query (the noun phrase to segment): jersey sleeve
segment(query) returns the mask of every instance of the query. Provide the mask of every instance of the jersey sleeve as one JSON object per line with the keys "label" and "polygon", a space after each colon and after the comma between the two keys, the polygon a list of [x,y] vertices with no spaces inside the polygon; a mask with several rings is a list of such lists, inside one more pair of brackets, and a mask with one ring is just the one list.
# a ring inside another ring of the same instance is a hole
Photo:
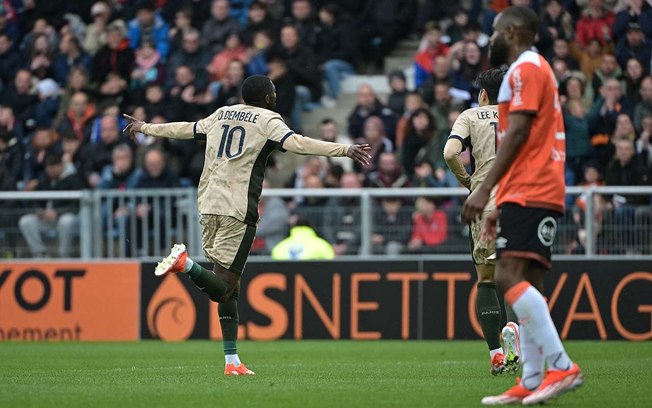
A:
{"label": "jersey sleeve", "polygon": [[193,124],[193,138],[199,140],[205,140],[208,133],[214,122],[217,118],[218,112],[219,114],[219,109],[209,116],[199,120]]}
{"label": "jersey sleeve", "polygon": [[146,123],[142,126],[141,131],[144,134],[152,136],[176,139],[193,139],[193,129],[194,123],[190,122],[171,122],[173,123],[156,124]]}
{"label": "jersey sleeve", "polygon": [[456,139],[460,141],[462,145],[462,151],[466,150],[466,139],[470,138],[471,132],[471,125],[468,112],[467,110],[459,115],[454,124],[448,139]]}
{"label": "jersey sleeve", "polygon": [[277,149],[285,151],[284,144],[289,137],[295,133],[289,128],[280,115],[273,115],[267,122],[266,127],[267,139],[278,143]]}
{"label": "jersey sleeve", "polygon": [[541,80],[540,76],[541,70],[535,65],[531,63],[525,63],[518,66],[512,73],[509,79],[509,83],[512,90],[512,96],[509,107],[509,112],[537,112],[540,107],[543,95],[543,91],[545,82]]}

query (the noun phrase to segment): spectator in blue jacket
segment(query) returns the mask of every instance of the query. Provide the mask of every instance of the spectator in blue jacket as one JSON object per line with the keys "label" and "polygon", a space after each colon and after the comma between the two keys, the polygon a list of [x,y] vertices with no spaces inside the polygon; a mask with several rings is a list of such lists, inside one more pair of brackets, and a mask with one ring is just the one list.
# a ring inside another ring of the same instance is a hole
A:
{"label": "spectator in blue jacket", "polygon": [[136,18],[130,21],[128,25],[128,36],[131,48],[134,49],[138,48],[142,42],[153,42],[156,46],[157,50],[163,59],[167,58],[169,51],[169,38],[168,34],[169,28],[168,24],[155,12],[156,8],[154,2],[148,1],[144,1],[137,6]]}

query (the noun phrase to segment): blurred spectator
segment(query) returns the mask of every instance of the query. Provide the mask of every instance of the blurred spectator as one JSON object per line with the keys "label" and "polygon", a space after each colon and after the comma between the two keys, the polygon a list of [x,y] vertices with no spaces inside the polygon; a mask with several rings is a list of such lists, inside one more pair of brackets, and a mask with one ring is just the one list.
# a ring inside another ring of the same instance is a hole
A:
{"label": "blurred spectator", "polygon": [[27,148],[23,160],[23,179],[25,182],[23,190],[27,191],[31,191],[37,186],[45,171],[45,160],[49,155],[56,154],[60,154],[59,136],[57,132],[45,126],[37,127],[31,138],[31,142]]}
{"label": "blurred spectator", "polygon": [[[339,132],[337,122],[331,118],[326,118],[321,121],[320,130],[320,139],[329,142],[344,144],[352,144],[353,142],[351,138]],[[341,166],[344,171],[352,171],[353,167],[353,161],[346,157],[329,157],[325,160],[331,165]]]}
{"label": "blurred spectator", "polygon": [[457,6],[451,14],[452,20],[452,24],[446,29],[445,36],[445,41],[449,44],[453,44],[457,43],[462,40],[462,31],[464,27],[468,25],[469,21],[469,15],[467,10],[461,6]]}
{"label": "blurred spectator", "polygon": [[324,77],[328,84],[328,94],[332,99],[337,99],[340,93],[340,81],[347,76],[355,74],[354,66],[357,46],[355,31],[346,17],[342,15],[341,9],[336,5],[332,3],[322,7],[319,12],[319,18],[320,22],[315,47],[315,51],[316,55],[319,59],[319,63],[323,70]]}
{"label": "blurred spectator", "polygon": [[611,142],[611,136],[615,130],[617,118],[621,112],[625,113],[632,112],[628,106],[624,106],[620,81],[614,78],[611,78],[606,80],[601,90],[601,96],[593,105],[591,111],[587,114],[587,118],[590,125],[591,141],[594,151],[595,156],[603,170],[606,166],[613,154],[613,146]]}
{"label": "blurred spectator", "polygon": [[[140,175],[135,183],[134,188],[141,189],[166,189],[180,187],[180,183],[178,175],[168,167],[166,157],[162,151],[154,148],[147,151],[144,156],[142,169]],[[166,220],[165,201],[162,197],[157,199],[149,198],[139,202],[136,206],[135,211],[135,215],[138,220],[145,223],[149,227],[149,231],[144,231],[144,227],[138,228],[138,247],[142,246],[143,240],[148,238],[142,236],[144,232],[151,234],[155,224],[166,225]],[[172,223],[170,227],[174,226],[176,219],[176,204],[173,200],[170,205],[171,210],[170,219]],[[165,236],[165,230],[161,228],[158,242],[162,245],[166,247]],[[163,248],[155,248],[157,252],[163,250]],[[158,219],[155,218],[155,214],[158,214]],[[158,211],[153,207],[158,207]]]}
{"label": "blurred spectator", "polygon": [[174,81],[176,70],[182,65],[186,65],[190,67],[195,74],[197,83],[200,88],[205,87],[208,83],[208,73],[206,69],[211,60],[211,56],[204,47],[200,47],[200,32],[193,28],[183,31],[182,38],[181,48],[171,55],[166,65],[166,86],[171,87]]}
{"label": "blurred spectator", "polygon": [[52,65],[54,58],[54,50],[46,34],[35,34],[32,39],[26,62],[25,67],[29,69],[36,78],[41,79],[52,76]]}
{"label": "blurred spectator", "polygon": [[[381,119],[376,116],[369,116],[364,123],[364,134],[363,138],[356,140],[356,143],[365,144],[369,144],[372,148],[367,152],[371,156],[370,165],[362,168],[362,172],[365,174],[376,170],[380,154],[384,152],[393,152],[394,148],[393,143],[386,136],[385,129]],[[355,163],[354,168],[359,168],[359,164]]]}
{"label": "blurred spectator", "polygon": [[[553,41],[552,53],[547,56],[548,61],[561,60],[565,61],[567,65],[571,70],[575,71],[579,69],[579,65],[577,60],[571,55],[569,44],[565,39],[557,39]],[[593,72],[597,66],[591,66],[590,71]]]}
{"label": "blurred spectator", "polygon": [[202,28],[202,45],[207,52],[214,55],[221,50],[226,41],[227,36],[231,33],[240,31],[240,26],[237,20],[230,17],[230,6],[228,0],[213,0],[211,5],[210,12],[211,16],[204,24]]}
{"label": "blurred spectator", "polygon": [[248,14],[248,22],[243,32],[243,40],[246,45],[250,45],[255,44],[254,38],[258,32],[266,32],[270,39],[274,40],[278,39],[280,28],[279,22],[268,13],[268,4],[264,1],[256,0],[250,4]]}
{"label": "blurred spectator", "polygon": [[[136,169],[134,159],[132,147],[124,143],[118,143],[113,149],[111,153],[111,162],[103,169],[100,183],[96,187],[100,189],[110,189],[123,190],[136,188],[142,175],[141,169]],[[113,212],[116,218],[130,214],[129,210],[123,207]]]}
{"label": "blurred spectator", "polygon": [[368,118],[373,116],[381,118],[384,126],[384,133],[387,133],[393,140],[396,126],[395,118],[391,110],[384,106],[377,97],[372,87],[367,84],[363,84],[358,88],[356,97],[357,99],[357,104],[351,113],[348,118],[348,133],[353,139],[363,137],[364,133],[365,122]]}
{"label": "blurred spectator", "polygon": [[374,207],[374,230],[371,239],[373,247],[373,253],[378,254],[395,255],[399,255],[403,250],[410,237],[411,214],[409,209],[403,205],[400,197],[382,197],[380,201],[380,206]]}
{"label": "blurred spectator", "polygon": [[168,106],[175,106],[174,111],[168,111],[167,118],[173,121],[178,121],[192,119],[199,115],[196,105],[196,100],[199,95],[203,94],[204,90],[197,87],[195,73],[190,66],[183,64],[176,69],[175,76],[175,81],[168,94]]}
{"label": "blurred spectator", "polygon": [[404,142],[412,114],[421,108],[427,107],[419,93],[413,92],[406,95],[403,112],[397,122],[395,142],[397,149],[401,148]]}
{"label": "blurred spectator", "polygon": [[[325,226],[324,222],[325,218],[325,214],[329,200],[328,196],[322,197],[304,197],[301,201],[297,203],[296,207],[293,212],[297,217],[310,219],[314,228],[319,235],[323,234]],[[320,176],[313,174],[309,174],[303,177],[302,184],[304,189],[324,189],[324,184]]]}
{"label": "blurred spectator", "polygon": [[643,64],[649,65],[651,53],[651,47],[645,36],[641,26],[637,23],[633,22],[628,24],[626,35],[617,43],[616,52],[619,65],[622,67],[626,66],[627,60],[631,58],[636,58]]}
{"label": "blurred spectator", "polygon": [[156,116],[165,115],[168,108],[164,98],[166,97],[161,86],[157,84],[149,84],[145,89],[145,100],[143,106],[145,110],[147,118],[152,118]]}
{"label": "blurred spectator", "polygon": [[433,117],[427,109],[423,108],[418,108],[410,117],[408,123],[405,137],[400,150],[401,163],[410,179],[413,175],[414,161],[420,154],[426,157],[429,162],[434,163],[441,162],[443,147],[439,142],[438,136],[436,133],[436,124]]}
{"label": "blurred spectator", "polygon": [[285,22],[286,25],[292,25],[297,29],[298,35],[303,46],[314,50],[317,43],[317,37],[319,30],[319,24],[313,12],[312,4],[310,0],[291,0],[291,16]]}
{"label": "blurred spectator", "polygon": [[333,248],[329,242],[319,237],[315,231],[311,226],[312,222],[304,218],[300,218],[296,221],[295,225],[291,227],[289,236],[278,243],[272,250],[271,255],[273,260],[317,260],[332,259],[336,256]]}
{"label": "blurred spectator", "polygon": [[[92,55],[96,54],[102,47],[106,45],[107,39],[107,27],[111,17],[112,11],[110,6],[105,1],[98,1],[91,7],[91,14],[93,22],[88,25],[85,38],[83,44],[83,48]],[[122,23],[124,28],[124,23],[122,22],[117,23],[118,24]]]}
{"label": "blurred spectator", "polygon": [[[193,10],[189,7],[185,7],[176,11],[174,21],[174,25],[168,30],[169,48],[169,57],[182,48],[182,46],[184,37],[187,32],[195,29],[192,25]],[[200,40],[198,36],[196,40]]]}
{"label": "blurred spectator", "polygon": [[438,133],[445,131],[448,127],[447,124],[449,114],[455,107],[453,102],[453,98],[451,94],[451,84],[448,82],[440,82],[435,84],[434,89],[434,102],[431,106],[431,112],[434,118]]}
{"label": "blurred spectator", "polygon": [[220,81],[213,84],[215,85],[212,91],[215,97],[215,105],[218,107],[237,104],[242,102],[240,89],[245,77],[245,67],[243,62],[237,59],[234,59],[229,62],[224,76],[222,77]]}
{"label": "blurred spectator", "polygon": [[61,141],[62,159],[64,165],[73,164],[77,170],[78,175],[81,168],[81,143],[74,134],[69,133],[62,135]]}
{"label": "blurred spectator", "polygon": [[433,71],[433,64],[436,58],[442,56],[447,58],[449,51],[449,46],[441,42],[441,29],[438,23],[434,22],[430,22],[426,24],[424,36],[422,42],[423,44],[414,59],[415,81],[415,85],[418,87],[430,76]]}
{"label": "blurred spectator", "polygon": [[[637,253],[645,249],[650,240],[649,231],[644,230],[642,235],[636,234],[638,226],[648,226],[652,220],[650,209],[650,196],[638,194],[612,195],[611,203],[614,208],[614,225],[620,231],[626,253]],[[633,142],[628,139],[619,139],[615,141],[616,151],[615,156],[609,164],[605,173],[605,181],[606,185],[636,186],[649,185],[649,176],[643,160],[637,155]]]}
{"label": "blurred spectator", "polygon": [[78,66],[73,66],[70,70],[66,81],[65,88],[62,93],[56,118],[57,125],[65,118],[65,117],[70,107],[72,96],[77,92],[84,92],[88,93],[90,91],[89,86],[90,77],[88,72],[85,68]]}
{"label": "blurred spectator", "polygon": [[[301,189],[306,188],[305,181],[308,177],[315,176],[321,180],[322,176],[325,171],[323,163],[319,157],[310,156],[306,158],[299,168],[297,169],[287,181],[283,187],[288,188]],[[294,201],[297,205],[305,198],[302,196],[296,196]]]}
{"label": "blurred spectator", "polygon": [[297,90],[297,99],[295,103],[300,103],[303,109],[307,108],[310,102],[319,100],[321,96],[321,77],[318,70],[317,61],[316,57],[313,51],[301,42],[297,28],[291,25],[287,25],[282,28],[280,45],[276,51],[280,57],[285,61],[289,71],[298,85]]}
{"label": "blurred spectator", "polygon": [[[361,239],[360,222],[360,205],[358,197],[334,197],[328,202],[324,216],[324,237],[332,244],[336,255],[353,255],[358,253]],[[350,172],[342,174],[341,183],[341,189],[358,189],[363,187],[357,174]]]}
{"label": "blurred spectator", "polygon": [[445,212],[437,209],[434,198],[426,197],[419,197],[416,202],[416,211],[413,216],[413,225],[411,237],[406,248],[411,252],[416,253],[427,253],[433,251],[435,247],[445,242],[448,237],[448,224],[447,217]]}
{"label": "blurred spectator", "polygon": [[624,75],[625,89],[625,93],[631,105],[640,102],[641,98],[639,91],[643,80],[646,75],[646,70],[637,58],[631,58],[627,61]]}
{"label": "blurred spectator", "polygon": [[418,4],[416,0],[380,0],[376,1],[367,1],[360,17],[360,24],[359,31],[362,56],[365,60],[374,63],[377,68],[382,68],[384,64],[384,56],[389,54],[397,42],[409,33],[414,23]]}
{"label": "blurred spectator", "polygon": [[450,62],[449,57],[439,56],[434,58],[432,70],[430,74],[418,88],[419,93],[423,96],[424,101],[430,105],[434,103],[435,84],[441,83],[450,82]]}
{"label": "blurred spectator", "polygon": [[471,41],[467,41],[457,44],[451,49],[451,53],[455,56],[457,47],[460,47],[461,59],[453,59],[452,88],[450,91],[454,96],[454,98],[463,101],[470,107],[471,101],[477,101],[480,90],[475,84],[475,78],[483,71],[487,68],[487,63],[478,44]]}
{"label": "blurred spectator", "polygon": [[583,12],[581,17],[576,25],[576,34],[575,39],[581,47],[586,47],[592,40],[597,39],[603,46],[611,41],[612,37],[611,28],[615,21],[615,17],[614,13],[605,7],[602,0],[589,0],[588,5]]}
{"label": "blurred spectator", "polygon": [[90,138],[91,131],[93,124],[93,120],[96,113],[95,107],[89,102],[88,95],[82,91],[75,91],[70,99],[70,106],[66,115],[61,121],[57,129],[61,133],[72,133],[83,143],[87,142]]}
{"label": "blurred spectator", "polygon": [[4,127],[0,127],[0,191],[9,191],[16,190],[18,181],[22,179],[22,168],[23,154],[22,147],[20,142],[13,132]]}
{"label": "blurred spectator", "polygon": [[131,74],[131,88],[135,90],[140,89],[148,84],[153,83],[163,84],[165,77],[165,67],[162,61],[160,54],[154,46],[154,43],[147,41],[142,41],[141,44],[135,52],[135,64],[134,69]]}
{"label": "blurred spectator", "polygon": [[[91,71],[92,81],[101,85],[100,91],[104,94],[115,94],[127,88],[127,82],[131,75],[133,68],[135,59],[133,50],[129,46],[129,42],[124,33],[124,25],[119,24],[119,19],[107,25],[106,36],[107,41],[106,45],[99,49],[93,58]],[[105,88],[110,82],[110,74],[117,74],[124,82],[118,90],[110,86],[110,90]]]}
{"label": "blurred spectator", "polygon": [[270,187],[268,181],[263,181],[263,194],[260,201],[259,207],[260,221],[257,228],[255,241],[262,242],[261,249],[258,251],[263,254],[270,254],[272,250],[287,234],[289,213],[285,203],[280,197],[266,196],[264,190]]}
{"label": "blurred spectator", "polygon": [[273,42],[268,31],[261,31],[255,33],[251,44],[248,50],[249,59],[246,69],[248,75],[267,75],[269,71],[269,67],[267,65],[267,60],[269,56],[268,51],[272,48]]}
{"label": "blurred spectator", "polygon": [[248,55],[246,47],[241,41],[240,35],[234,31],[228,34],[224,47],[220,52],[215,55],[207,69],[212,81],[219,81],[226,73],[227,67],[232,60],[237,60],[245,64],[248,62]]}
{"label": "blurred spectator", "polygon": [[566,181],[567,185],[574,185],[576,180],[580,178],[581,172],[584,164],[591,155],[591,145],[589,139],[589,131],[590,125],[587,118],[587,111],[588,107],[583,96],[584,94],[584,85],[580,78],[575,76],[568,79],[565,84],[565,96],[563,99],[562,109],[566,134]]}
{"label": "blurred spectator", "polygon": [[38,97],[32,90],[33,86],[32,81],[32,76],[31,72],[25,69],[21,69],[16,72],[14,80],[4,93],[4,97],[2,99],[2,105],[11,106],[17,121],[24,122],[28,119],[33,117],[34,109],[35,106],[38,101]]}
{"label": "blurred spectator", "polygon": [[589,95],[594,101],[597,100],[601,93],[601,88],[608,79],[615,79],[620,82],[623,78],[622,71],[618,64],[616,57],[611,54],[603,54],[601,58],[600,64],[598,69],[596,69],[592,76],[591,83],[591,88],[589,89],[592,93]]}
{"label": "blurred spectator", "polygon": [[[580,69],[589,83],[593,80],[593,75],[600,67],[604,60],[602,56],[610,55],[612,60],[617,66],[617,62],[613,54],[615,51],[613,43],[609,43],[605,46],[602,46],[600,42],[596,40],[592,40],[587,47],[583,49],[578,47],[574,42],[569,42],[568,45],[571,57],[578,62]],[[614,72],[617,67],[613,67]],[[592,91],[591,96],[594,95]]]}
{"label": "blurred spectator", "polygon": [[36,88],[39,101],[35,107],[35,112],[34,117],[37,125],[42,126],[50,126],[57,112],[59,106],[61,90],[58,84],[53,79],[48,78],[38,81]]}
{"label": "blurred spectator", "polygon": [[640,130],[642,127],[642,121],[643,117],[647,116],[652,115],[652,77],[647,76],[641,81],[639,90],[640,94],[640,101],[636,105],[634,111],[634,123],[636,128]]}
{"label": "blurred spectator", "polygon": [[641,27],[647,37],[652,36],[652,11],[649,3],[645,0],[626,0],[626,8],[624,8],[616,14],[615,21],[612,28],[615,37],[620,38],[625,35],[627,28],[630,23],[636,23]]}
{"label": "blurred spectator", "polygon": [[612,135],[613,140],[626,139],[633,141],[637,138],[637,135],[630,115],[626,113],[622,113],[617,116],[616,122],[616,126],[614,130],[613,137]]}
{"label": "blurred spectator", "polygon": [[81,174],[91,188],[97,187],[101,182],[102,175],[105,168],[111,164],[115,147],[121,143],[121,135],[116,118],[112,116],[104,116],[101,121],[101,138],[98,143],[90,144],[85,144],[82,150]]}
{"label": "blurred spectator", "polygon": [[545,29],[553,42],[558,39],[562,39],[566,41],[572,41],[574,36],[574,26],[572,16],[564,9],[562,0],[546,0],[544,10],[542,14],[542,25]]}
{"label": "blurred spectator", "polygon": [[651,146],[652,124],[652,115],[647,115],[642,118],[642,122],[640,136],[636,143],[636,149],[637,153],[641,158],[646,166],[648,170],[648,174],[652,177],[652,150]]}
{"label": "blurred spectator", "polygon": [[10,35],[6,32],[0,30],[0,90],[2,89],[2,85],[11,83],[15,76],[16,71],[21,64],[21,55],[15,50],[13,41]]}
{"label": "blurred spectator", "polygon": [[390,73],[388,77],[388,80],[391,91],[387,104],[388,108],[398,116],[400,116],[404,113],[405,107],[405,101],[410,92],[407,89],[405,74],[401,70],[397,70]]}
{"label": "blurred spectator", "polygon": [[68,79],[70,69],[76,66],[81,66],[88,70],[90,67],[91,61],[90,56],[81,48],[78,38],[71,34],[69,34],[62,37],[59,46],[60,55],[54,59],[52,70],[53,77],[60,85],[65,85]]}
{"label": "blurred spectator", "polygon": [[[47,249],[43,241],[43,234],[55,231],[59,240],[58,256],[62,258],[66,258],[72,256],[72,244],[78,229],[78,203],[74,200],[50,200],[45,202],[45,207],[35,213],[23,215],[19,220],[19,227],[23,236],[29,247],[32,258],[42,258],[47,256]],[[82,180],[77,174],[74,166],[70,164],[64,164],[60,155],[49,155],[45,160],[45,176],[38,183],[35,190],[42,191],[59,191],[80,190],[83,186]]]}
{"label": "blurred spectator", "polygon": [[299,128],[301,122],[295,124],[296,117],[294,116],[296,105],[295,101],[296,97],[296,83],[293,76],[289,72],[286,62],[277,54],[270,54],[266,63],[269,71],[267,75],[273,82],[275,86],[277,95],[277,104],[275,108],[276,112],[282,115],[284,119],[291,127],[295,129]]}
{"label": "blurred spectator", "polygon": [[409,184],[409,177],[406,175],[398,161],[396,154],[392,152],[382,152],[379,156],[377,169],[367,175],[366,183],[366,187],[395,188],[407,187]]}
{"label": "blurred spectator", "polygon": [[160,56],[164,60],[168,56],[169,50],[169,40],[168,36],[169,26],[156,12],[156,6],[154,0],[140,0],[136,7],[136,17],[128,23],[128,36],[130,45],[132,49],[136,49],[146,42],[153,43]]}

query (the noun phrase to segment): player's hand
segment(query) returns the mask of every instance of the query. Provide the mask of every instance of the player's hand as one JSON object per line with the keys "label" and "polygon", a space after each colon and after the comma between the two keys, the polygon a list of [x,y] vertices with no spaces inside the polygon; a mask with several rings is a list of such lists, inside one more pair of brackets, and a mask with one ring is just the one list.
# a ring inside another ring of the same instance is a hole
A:
{"label": "player's hand", "polygon": [[347,156],[353,160],[364,166],[368,166],[371,160],[371,156],[366,152],[372,149],[369,144],[354,144],[356,145],[351,145],[347,152]]}
{"label": "player's hand", "polygon": [[481,230],[481,240],[488,241],[495,240],[497,231],[497,223],[499,212],[498,214],[498,209],[494,209],[493,211],[486,216]]}
{"label": "player's hand", "polygon": [[490,197],[491,190],[481,186],[474,191],[473,191],[467,199],[463,207],[462,214],[462,218],[466,223],[470,223],[480,217]]}
{"label": "player's hand", "polygon": [[136,133],[141,132],[142,126],[146,123],[144,122],[139,120],[129,115],[125,114],[122,115],[128,120],[128,124],[123,131],[124,132],[129,133],[129,134],[132,139],[132,140],[136,140]]}

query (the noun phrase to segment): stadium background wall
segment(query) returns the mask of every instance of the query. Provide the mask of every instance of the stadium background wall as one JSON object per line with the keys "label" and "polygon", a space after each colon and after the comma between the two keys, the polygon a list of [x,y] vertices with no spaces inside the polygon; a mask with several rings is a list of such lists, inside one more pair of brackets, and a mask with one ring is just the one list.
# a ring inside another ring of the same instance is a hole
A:
{"label": "stadium background wall", "polygon": [[[240,337],[258,340],[328,338],[337,339],[478,339],[481,329],[474,316],[475,274],[469,262],[335,262],[298,263],[252,262],[248,264],[242,287],[240,317]],[[132,340],[157,338],[173,341],[195,338],[219,339],[221,335],[215,306],[184,276],[153,277],[153,264],[84,262],[74,263],[2,262],[0,266],[0,341],[33,340]],[[652,339],[652,264],[642,261],[559,261],[546,277],[545,290],[553,318],[564,339],[625,339],[639,341]]]}

